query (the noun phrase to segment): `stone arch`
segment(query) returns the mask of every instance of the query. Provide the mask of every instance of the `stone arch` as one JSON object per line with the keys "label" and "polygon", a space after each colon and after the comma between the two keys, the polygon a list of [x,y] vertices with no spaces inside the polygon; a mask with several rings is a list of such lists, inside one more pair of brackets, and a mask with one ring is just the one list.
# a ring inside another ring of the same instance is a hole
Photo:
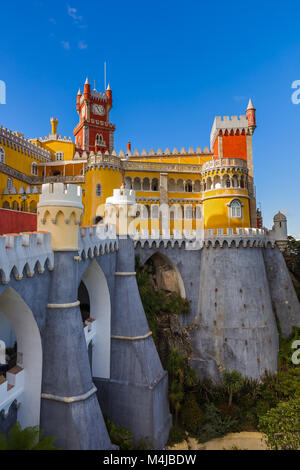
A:
{"label": "stone arch", "polygon": [[96,333],[93,341],[92,366],[92,376],[99,378],[110,378],[110,364],[111,330],[111,301],[107,281],[103,271],[97,261],[93,260],[88,267],[83,275],[81,280],[85,286],[89,295],[90,309],[90,317],[96,320],[95,329]]}
{"label": "stone arch", "polygon": [[[186,298],[186,293],[184,283],[181,275],[177,267],[169,257],[157,250],[144,260],[144,264],[150,263],[151,259],[153,263],[156,268],[156,277],[160,285],[161,283],[161,288],[164,288],[165,285],[166,290],[176,291],[182,298]],[[164,275],[164,273],[168,272],[171,271],[170,275]],[[173,285],[176,287],[173,289],[166,288],[172,286]],[[170,281],[170,285],[168,284]]]}
{"label": "stone arch", "polygon": [[0,295],[0,310],[9,320],[13,328],[16,338],[18,355],[17,364],[24,369],[24,390],[22,402],[18,412],[18,420],[23,428],[30,426],[35,426],[40,424],[40,408],[42,375],[42,346],[40,332],[32,311],[19,294],[13,288],[9,287]]}

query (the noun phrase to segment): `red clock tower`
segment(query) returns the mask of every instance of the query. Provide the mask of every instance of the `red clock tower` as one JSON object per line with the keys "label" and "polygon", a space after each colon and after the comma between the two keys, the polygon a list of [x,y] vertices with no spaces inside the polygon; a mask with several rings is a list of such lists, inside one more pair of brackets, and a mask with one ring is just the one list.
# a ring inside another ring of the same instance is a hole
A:
{"label": "red clock tower", "polygon": [[84,87],[84,91],[82,95],[80,88],[77,94],[77,103],[76,108],[79,115],[79,122],[73,132],[75,139],[76,148],[80,151],[92,151],[105,153],[107,150],[110,154],[114,147],[114,137],[115,125],[109,122],[109,113],[112,107],[112,93],[109,84],[104,94],[95,90],[92,91],[87,77]]}

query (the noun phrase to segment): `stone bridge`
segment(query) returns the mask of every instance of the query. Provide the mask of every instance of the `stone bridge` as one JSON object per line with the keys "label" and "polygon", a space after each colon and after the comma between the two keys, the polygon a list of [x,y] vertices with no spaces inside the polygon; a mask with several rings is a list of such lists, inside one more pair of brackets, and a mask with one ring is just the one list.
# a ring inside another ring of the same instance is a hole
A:
{"label": "stone bridge", "polygon": [[249,377],[258,378],[267,370],[275,373],[277,365],[278,336],[274,307],[284,335],[288,335],[294,325],[300,325],[300,308],[283,257],[275,242],[262,232],[219,233],[205,232],[203,238],[189,239],[134,239],[117,235],[115,226],[78,227],[82,208],[80,188],[59,184],[44,185],[38,208],[38,232],[0,236],[0,333],[5,318],[13,330],[17,345],[17,354],[14,364],[0,375],[0,432],[6,432],[17,419],[23,427],[38,425],[49,434],[57,437],[57,445],[64,449],[108,449],[112,447],[102,415],[131,430],[136,441],[147,438],[154,448],[162,448],[166,443],[171,423],[168,401],[168,377],[161,365],[145,315],[135,278],[135,255],[139,254],[142,264],[155,257],[159,266],[170,271],[171,279],[180,294],[191,301],[191,313],[182,319],[182,326],[192,325],[191,332],[194,354],[190,361],[200,377],[210,377],[217,382],[223,369],[237,369]]}

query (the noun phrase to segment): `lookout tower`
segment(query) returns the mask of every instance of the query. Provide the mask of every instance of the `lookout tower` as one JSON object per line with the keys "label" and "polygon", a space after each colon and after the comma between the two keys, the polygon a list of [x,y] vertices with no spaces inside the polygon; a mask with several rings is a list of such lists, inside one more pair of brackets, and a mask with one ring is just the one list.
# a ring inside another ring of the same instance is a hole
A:
{"label": "lookout tower", "polygon": [[51,233],[51,243],[53,251],[72,251],[78,250],[78,230],[83,212],[82,195],[82,191],[80,186],[70,185],[65,186],[63,183],[43,184],[38,206],[37,221],[38,231],[46,231]]}

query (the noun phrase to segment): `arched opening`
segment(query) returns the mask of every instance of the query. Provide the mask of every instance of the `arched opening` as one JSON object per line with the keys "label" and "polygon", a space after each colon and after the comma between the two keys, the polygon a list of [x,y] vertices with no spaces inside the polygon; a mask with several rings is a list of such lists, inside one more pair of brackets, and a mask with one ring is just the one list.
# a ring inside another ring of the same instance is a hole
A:
{"label": "arched opening", "polygon": [[132,189],[132,179],[129,177],[125,177],[124,181],[125,183],[125,188],[128,189]]}
{"label": "arched opening", "polygon": [[37,202],[34,200],[33,199],[30,203],[30,212],[32,213],[36,213],[37,211]]}
{"label": "arched opening", "polygon": [[145,177],[147,178],[144,178],[142,183],[142,187],[144,191],[149,191],[150,189],[150,182],[149,178]]}
{"label": "arched opening", "polygon": [[156,252],[146,261],[145,266],[151,271],[155,270],[155,282],[158,289],[160,289],[171,292],[175,292],[179,294],[182,298],[186,298],[185,287],[181,276],[177,268],[168,257],[164,255],[159,252]]}
{"label": "arched opening", "polygon": [[153,178],[151,182],[151,190],[154,191],[158,191],[159,189],[159,182],[157,178]]}
{"label": "arched opening", "polygon": [[4,201],[2,207],[5,209],[10,209],[10,205],[8,201]]}
{"label": "arched opening", "polygon": [[191,180],[187,180],[185,183],[185,192],[191,192],[193,191],[193,187],[192,182]]}
{"label": "arched opening", "polygon": [[12,206],[12,210],[16,210],[15,211],[19,210],[19,206],[17,201],[13,201]]}
{"label": "arched opening", "polygon": [[141,181],[139,177],[135,177],[133,183],[133,189],[136,190],[141,190]]}
{"label": "arched opening", "polygon": [[92,372],[92,377],[103,378],[110,378],[110,351],[111,329],[111,304],[109,291],[105,275],[96,260],[93,260],[84,274],[78,289],[78,295],[83,321],[85,324],[94,322],[93,329],[95,334],[90,342],[86,335],[89,350],[89,354]]}
{"label": "arched opening", "polygon": [[[12,362],[9,366],[13,366],[12,372],[6,371],[5,383],[2,381],[2,388],[0,407],[1,410],[6,408],[8,402],[9,404],[12,396],[15,392],[17,402],[22,402],[17,413],[17,419],[23,428],[30,426],[34,426],[39,425],[40,419],[40,406],[42,374],[42,349],[40,332],[32,311],[16,291],[9,287],[0,295],[0,311],[6,318],[6,323],[0,322],[0,339],[1,337],[1,330],[7,339],[9,334],[11,342],[16,342],[17,346],[17,353],[15,358],[10,355]],[[10,323],[14,333],[8,333],[7,328]],[[18,390],[23,387],[23,392],[18,399]],[[12,381],[8,378],[14,376]]]}

